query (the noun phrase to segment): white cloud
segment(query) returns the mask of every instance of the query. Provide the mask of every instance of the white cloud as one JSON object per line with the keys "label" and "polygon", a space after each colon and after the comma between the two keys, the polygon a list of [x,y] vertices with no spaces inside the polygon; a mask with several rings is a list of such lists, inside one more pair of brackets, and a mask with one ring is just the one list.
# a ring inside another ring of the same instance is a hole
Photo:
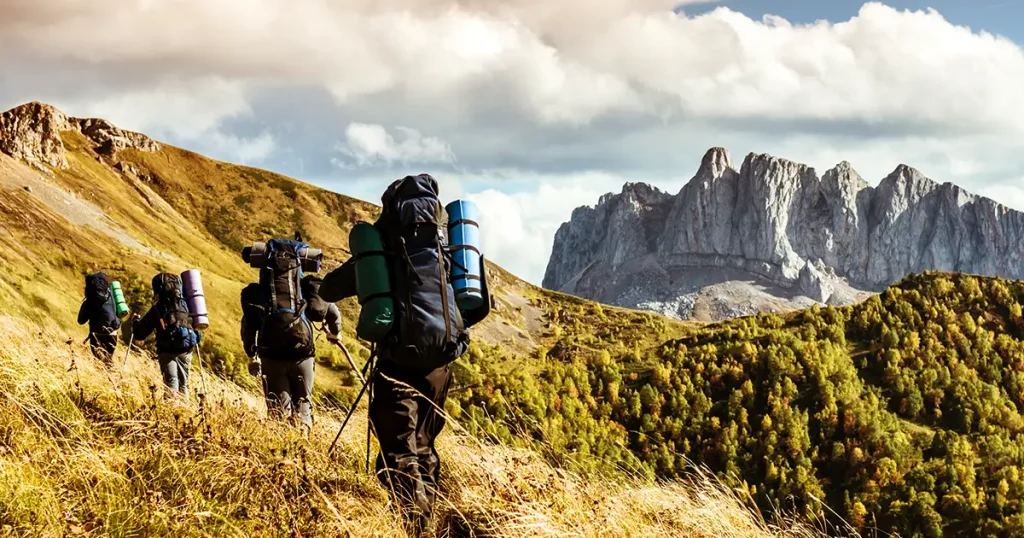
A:
{"label": "white cloud", "polygon": [[[468,110],[499,97],[542,123],[583,124],[605,115],[622,113],[667,114],[713,118],[843,120],[871,123],[911,121],[957,129],[999,129],[1020,133],[1024,126],[1024,54],[1016,43],[951,24],[935,11],[903,11],[868,2],[851,21],[797,26],[774,16],[757,21],[724,8],[696,17],[672,13],[665,2],[630,3],[623,1],[595,9],[593,2],[456,2],[412,0],[384,6],[371,2],[326,3],[318,0],[275,1],[259,0],[154,2],[109,0],[79,3],[70,8],[57,0],[22,0],[7,8],[0,26],[0,44],[12,55],[85,63],[101,70],[131,71],[134,77],[171,73],[194,77],[221,76],[258,84],[324,87],[345,101],[389,91],[412,101],[458,99]],[[481,85],[501,88],[503,93],[480,92]]]}
{"label": "white cloud", "polygon": [[76,97],[60,98],[54,103],[73,115],[104,118],[124,128],[150,133],[159,132],[168,133],[181,138],[194,140],[211,132],[223,121],[229,118],[251,114],[252,110],[246,98],[244,83],[213,76],[190,80],[172,79],[155,81],[153,86],[140,89],[129,89],[100,97]]}
{"label": "white cloud", "polygon": [[141,89],[130,89],[97,98],[86,96],[56,97],[51,103],[74,116],[104,118],[123,128],[145,133],[159,139],[170,138],[175,142],[188,144],[214,154],[219,158],[243,164],[257,164],[265,160],[276,147],[274,138],[267,130],[249,138],[224,132],[221,127],[226,120],[252,115],[252,110],[247,100],[243,83],[216,77],[190,80],[170,79],[158,82],[155,86]]}
{"label": "white cloud", "polygon": [[259,164],[267,159],[276,147],[275,139],[268,133],[264,132],[253,138],[244,138],[215,131],[203,136],[202,143],[218,154],[227,156],[230,161],[235,163],[249,165]]}
{"label": "white cloud", "polygon": [[[391,134],[382,125],[358,123],[350,123],[345,130],[345,143],[338,148],[341,153],[349,158],[356,166],[365,167],[381,164],[390,165],[397,163],[455,163],[455,156],[448,144],[439,138],[424,136],[416,129],[398,126],[394,129],[400,134],[397,138]],[[346,162],[338,160],[338,164],[343,167],[347,166]]]}

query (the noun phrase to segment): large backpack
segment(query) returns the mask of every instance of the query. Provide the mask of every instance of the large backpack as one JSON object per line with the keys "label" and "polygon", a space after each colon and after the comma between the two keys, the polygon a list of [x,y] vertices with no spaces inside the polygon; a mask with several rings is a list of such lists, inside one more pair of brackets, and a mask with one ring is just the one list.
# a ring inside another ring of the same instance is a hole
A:
{"label": "large backpack", "polygon": [[265,310],[265,298],[259,284],[255,283],[251,283],[242,289],[240,296],[243,315],[252,322],[258,325],[262,325],[263,318]]}
{"label": "large backpack", "polygon": [[258,341],[260,355],[280,360],[299,360],[311,357],[315,354],[312,325],[304,314],[309,304],[303,299],[301,284],[303,275],[299,251],[308,246],[300,241],[273,239],[266,244],[266,261],[260,269],[260,288],[264,296],[264,315]]}
{"label": "large backpack", "polygon": [[389,253],[390,276],[395,309],[393,329],[381,348],[381,359],[418,370],[430,370],[454,361],[468,349],[468,338],[450,280],[450,262],[440,230],[442,226],[442,206],[438,198],[438,184],[430,175],[422,174],[417,176],[408,176],[391,184],[382,197],[383,211],[377,223],[385,250]]}
{"label": "large backpack", "polygon": [[89,318],[90,332],[101,332],[112,333],[121,327],[121,320],[117,317],[114,299],[107,276],[103,271],[85,276],[85,301],[91,304],[86,307],[91,310]]}
{"label": "large backpack", "polygon": [[197,344],[197,336],[192,325],[192,320],[184,296],[183,286],[179,276],[171,273],[160,273],[153,278],[152,283],[156,308],[159,315],[160,325],[157,331],[158,349],[176,353],[185,353],[191,351]]}
{"label": "large backpack", "polygon": [[301,285],[302,296],[307,303],[307,307],[305,312],[306,316],[311,322],[322,323],[325,321],[329,304],[320,297],[319,290],[323,282],[322,278],[312,275],[306,275],[302,278]]}

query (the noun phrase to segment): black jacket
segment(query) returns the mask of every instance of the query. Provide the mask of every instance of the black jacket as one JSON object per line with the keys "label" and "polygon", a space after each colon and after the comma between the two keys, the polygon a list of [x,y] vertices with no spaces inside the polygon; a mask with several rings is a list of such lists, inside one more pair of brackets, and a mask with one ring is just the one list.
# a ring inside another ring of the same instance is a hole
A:
{"label": "black jacket", "polygon": [[103,302],[93,299],[86,299],[81,305],[78,317],[78,323],[81,325],[88,322],[90,333],[109,334],[117,330],[121,327],[121,321],[116,314],[114,299],[113,294],[109,294],[107,300]]}
{"label": "black jacket", "polygon": [[[243,314],[241,322],[240,335],[245,353],[250,358],[254,358],[258,350],[258,338],[263,322],[262,309],[259,305],[262,301],[262,294],[257,284],[251,284],[242,291],[242,306]],[[342,320],[340,311],[334,303],[323,300],[314,302],[306,309],[305,315],[310,322],[324,324],[327,331],[335,336],[340,333]],[[318,308],[313,308],[312,304],[317,304]]]}
{"label": "black jacket", "polygon": [[[159,311],[156,306],[152,306],[149,310],[142,318],[134,322],[132,332],[133,339],[139,341],[143,341],[155,332],[156,334],[156,348],[158,353],[168,352],[170,345],[167,339],[166,333],[161,322],[161,316]],[[203,332],[195,330],[197,341],[197,345],[202,342]]]}

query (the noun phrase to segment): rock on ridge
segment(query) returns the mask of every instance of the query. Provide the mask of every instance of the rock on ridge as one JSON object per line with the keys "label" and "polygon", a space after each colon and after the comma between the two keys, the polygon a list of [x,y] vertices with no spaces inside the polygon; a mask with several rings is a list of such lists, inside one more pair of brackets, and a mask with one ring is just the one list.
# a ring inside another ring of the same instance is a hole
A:
{"label": "rock on ridge", "polygon": [[643,302],[668,302],[693,291],[684,268],[741,270],[763,284],[785,288],[820,302],[829,302],[842,287],[841,297],[850,298],[849,290],[879,290],[911,273],[930,270],[957,271],[1024,279],[1024,215],[948,183],[938,184],[909,166],[901,165],[873,188],[845,161],[819,176],[812,167],[767,155],[749,154],[737,170],[724,148],[713,148],[706,153],[696,174],[674,197],[641,184],[628,184],[621,194],[603,196],[595,207],[580,208],[558,231],[543,284],[550,288],[633,308]]}
{"label": "rock on ridge", "polygon": [[38,102],[31,102],[14,108],[0,114],[0,151],[44,170],[46,165],[64,169],[68,167],[66,152],[60,133],[66,131],[78,131],[95,143],[97,152],[111,155],[123,149],[137,149],[143,151],[157,151],[160,147],[158,143],[142,134],[118,128],[105,120],[72,118],[50,105]]}
{"label": "rock on ridge", "polygon": [[68,119],[63,113],[49,105],[37,102],[32,102],[12,109],[0,114],[0,151],[39,167],[43,164],[66,169],[68,165],[63,144],[59,136],[59,132],[71,129]]}

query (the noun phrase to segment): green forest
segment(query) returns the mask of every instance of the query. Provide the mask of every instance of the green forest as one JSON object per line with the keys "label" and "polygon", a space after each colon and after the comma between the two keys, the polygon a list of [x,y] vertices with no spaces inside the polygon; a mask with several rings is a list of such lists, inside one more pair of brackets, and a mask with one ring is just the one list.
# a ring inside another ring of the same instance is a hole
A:
{"label": "green forest", "polygon": [[559,464],[583,472],[671,478],[683,475],[692,464],[711,469],[765,512],[788,511],[851,527],[864,535],[939,536],[1024,536],[1024,440],[1020,410],[1024,403],[1024,283],[959,274],[929,273],[911,276],[861,304],[847,307],[817,307],[787,315],[763,314],[696,328],[683,338],[658,341],[665,322],[644,314],[604,310],[590,303],[565,303],[548,321],[555,345],[536,351],[533,359],[515,359],[498,348],[474,345],[467,359],[456,362],[457,382],[449,402],[449,412],[470,432],[505,443],[531,446]]}

